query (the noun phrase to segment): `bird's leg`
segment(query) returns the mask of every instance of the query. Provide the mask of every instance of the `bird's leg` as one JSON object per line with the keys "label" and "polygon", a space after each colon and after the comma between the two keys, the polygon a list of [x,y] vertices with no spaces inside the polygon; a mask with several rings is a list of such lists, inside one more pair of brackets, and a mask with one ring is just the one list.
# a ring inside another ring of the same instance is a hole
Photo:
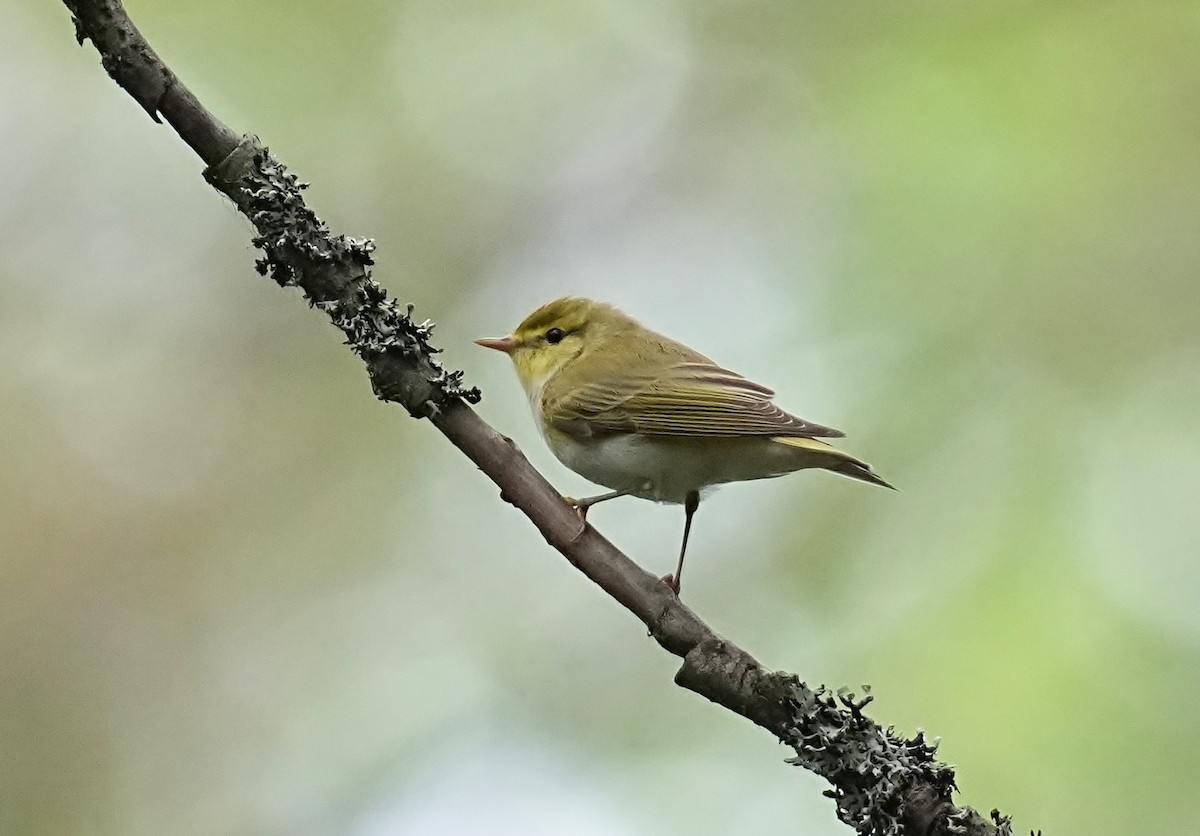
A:
{"label": "bird's leg", "polygon": [[576,499],[569,497],[564,497],[567,503],[575,509],[577,515],[581,521],[586,522],[587,513],[589,508],[593,505],[612,499],[628,495],[631,491],[623,490],[619,490],[595,496],[581,499]]}
{"label": "bird's leg", "polygon": [[680,583],[682,567],[685,555],[694,514],[698,508],[700,496],[698,491],[689,491],[686,495],[684,504],[685,514],[685,523],[681,547],[676,572],[672,575],[668,575],[662,579],[670,589],[678,595],[680,591]]}

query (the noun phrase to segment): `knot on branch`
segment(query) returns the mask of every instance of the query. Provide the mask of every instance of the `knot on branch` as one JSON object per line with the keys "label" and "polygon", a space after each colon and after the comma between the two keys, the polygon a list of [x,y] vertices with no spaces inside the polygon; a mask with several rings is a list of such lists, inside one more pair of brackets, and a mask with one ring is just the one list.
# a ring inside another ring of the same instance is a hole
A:
{"label": "knot on branch", "polygon": [[313,306],[323,309],[346,336],[348,345],[367,363],[377,397],[402,403],[413,414],[424,418],[436,413],[439,405],[457,397],[475,404],[481,397],[478,388],[462,386],[463,372],[445,370],[433,356],[440,351],[430,344],[433,324],[427,320],[417,324],[411,317],[412,305],[401,308],[370,275],[375,242],[331,234],[325,223],[307,206],[302,193],[306,186],[252,136],[246,136],[225,160],[205,171],[206,179],[232,199],[250,219],[258,232],[252,242],[264,253],[255,263],[260,274],[268,275],[281,286],[300,286]]}
{"label": "knot on branch", "polygon": [[167,92],[177,81],[174,75],[160,60],[122,9],[119,0],[108,0],[104,2],[82,2],[78,0],[65,0],[65,4],[72,14],[77,42],[82,45],[86,39],[91,39],[99,52],[102,65],[108,75],[130,94],[155,122],[160,122],[160,105]]}

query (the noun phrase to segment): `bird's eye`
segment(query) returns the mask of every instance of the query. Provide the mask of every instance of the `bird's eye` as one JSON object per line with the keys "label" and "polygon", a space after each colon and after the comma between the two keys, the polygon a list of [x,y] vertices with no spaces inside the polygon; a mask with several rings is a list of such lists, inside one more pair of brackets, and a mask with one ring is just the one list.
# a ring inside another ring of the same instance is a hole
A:
{"label": "bird's eye", "polygon": [[548,330],[545,335],[545,339],[551,344],[558,344],[565,336],[565,332],[560,328],[555,327]]}

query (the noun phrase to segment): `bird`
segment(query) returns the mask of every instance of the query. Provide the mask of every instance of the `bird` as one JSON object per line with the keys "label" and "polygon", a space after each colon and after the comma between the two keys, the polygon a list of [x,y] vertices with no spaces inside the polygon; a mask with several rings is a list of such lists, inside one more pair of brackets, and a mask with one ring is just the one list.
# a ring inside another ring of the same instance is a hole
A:
{"label": "bird", "polygon": [[610,492],[580,499],[565,498],[586,526],[587,510],[596,504],[626,495],[685,507],[684,529],[675,572],[661,579],[678,596],[682,569],[695,513],[708,490],[725,483],[777,477],[803,469],[823,469],[874,485],[895,489],[867,464],[821,439],[844,437],[839,430],[796,417],[774,404],[774,391],[724,367],[687,346],[649,329],[611,304],[568,295],[534,309],[507,337],[475,339],[477,345],[503,352],[511,358],[543,439],[560,463]]}

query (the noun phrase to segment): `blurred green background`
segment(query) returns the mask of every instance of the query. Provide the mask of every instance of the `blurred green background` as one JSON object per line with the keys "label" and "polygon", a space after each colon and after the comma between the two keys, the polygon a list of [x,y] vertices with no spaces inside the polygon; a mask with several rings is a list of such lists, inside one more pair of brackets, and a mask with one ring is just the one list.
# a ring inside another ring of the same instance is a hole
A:
{"label": "blurred green background", "polygon": [[[380,281],[436,322],[446,361],[485,391],[481,414],[515,439],[565,493],[590,489],[544,450],[508,363],[470,340],[506,331],[539,302],[569,292],[604,298],[777,390],[786,409],[848,431],[847,445],[903,490],[895,495],[820,473],[724,488],[697,515],[686,601],[765,663],[832,686],[872,684],[878,720],[941,737],[966,802],[1052,834],[1194,834],[1189,801],[1200,772],[1200,124],[1200,10],[1188,3],[724,2],[161,2],[134,0],[129,10],[155,47],[207,105],[236,129],[256,132],[311,186],[310,202],[335,230],[377,238]],[[61,3],[8,4],[0,34],[0,341],[4,426],[0,444],[0,832],[15,834],[716,834],[774,832],[843,836],[818,779],[782,763],[788,753],[759,731],[670,683],[677,663],[650,642],[639,624],[574,572],[433,429],[375,401],[361,367],[323,317],[254,273],[247,223],[200,180],[200,162],[102,74],[92,47],[78,49]],[[630,501],[596,509],[594,523],[651,571],[669,572],[682,518],[678,509]]]}

